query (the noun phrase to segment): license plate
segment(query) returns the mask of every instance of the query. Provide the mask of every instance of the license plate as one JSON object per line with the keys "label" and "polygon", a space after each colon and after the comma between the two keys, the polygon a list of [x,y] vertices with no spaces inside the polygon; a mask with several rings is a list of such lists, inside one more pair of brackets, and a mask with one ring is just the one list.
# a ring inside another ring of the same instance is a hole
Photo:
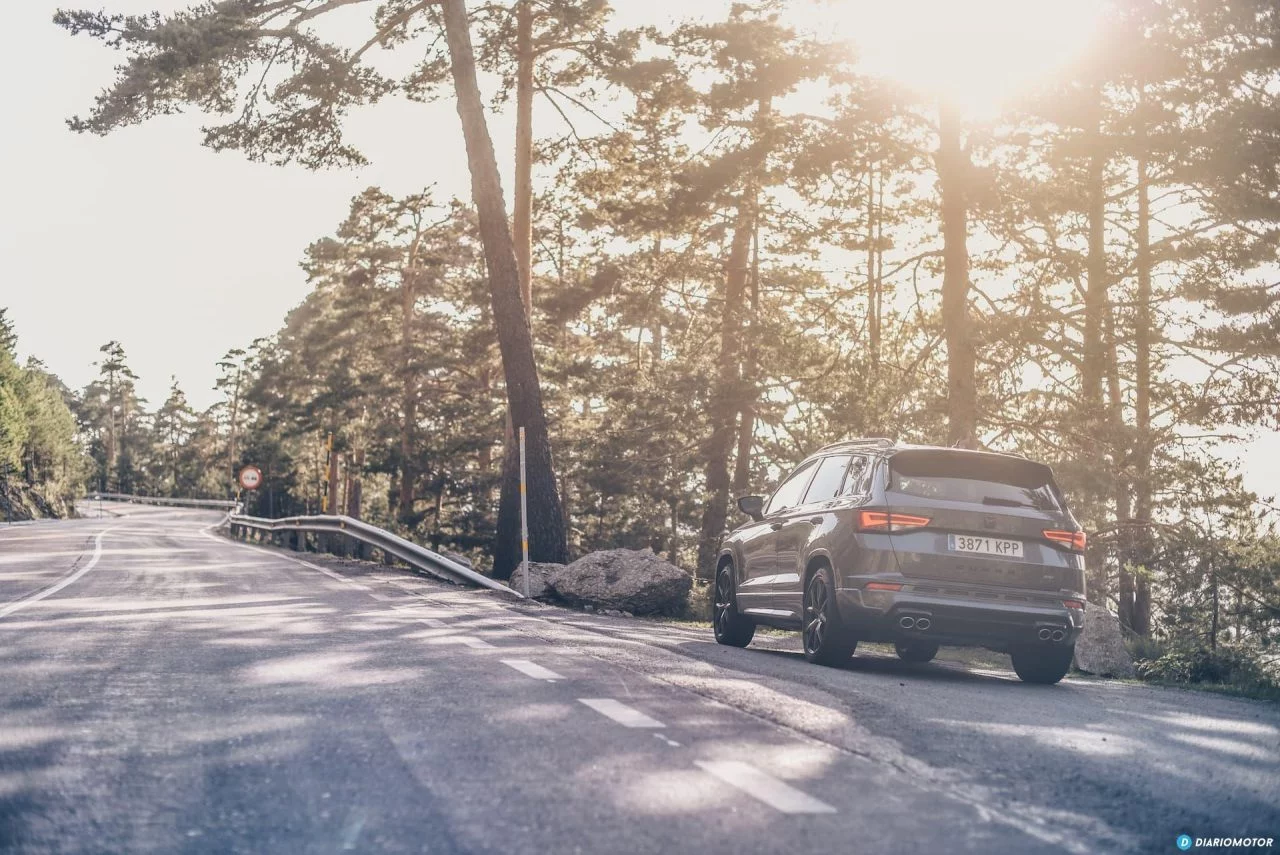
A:
{"label": "license plate", "polygon": [[970,536],[950,534],[948,538],[948,547],[950,551],[993,555],[1008,558],[1023,558],[1023,545],[1022,541],[976,536]]}

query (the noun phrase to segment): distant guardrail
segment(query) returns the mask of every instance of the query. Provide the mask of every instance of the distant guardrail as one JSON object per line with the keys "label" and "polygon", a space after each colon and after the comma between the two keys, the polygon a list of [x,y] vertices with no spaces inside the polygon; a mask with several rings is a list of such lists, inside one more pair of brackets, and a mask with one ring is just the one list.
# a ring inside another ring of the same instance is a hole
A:
{"label": "distant guardrail", "polygon": [[232,500],[200,499],[191,499],[133,495],[112,493],[94,493],[87,495],[86,499],[95,501],[99,500],[120,501],[130,503],[166,506],[204,508],[235,511],[240,509],[240,504]]}
{"label": "distant guardrail", "polygon": [[269,538],[278,545],[298,551],[307,551],[309,546],[307,534],[317,534],[314,551],[345,555],[349,554],[348,546],[355,543],[359,557],[368,559],[370,549],[380,550],[384,557],[392,556],[429,575],[457,584],[479,586],[523,598],[520,594],[507,586],[449,558],[380,528],[347,516],[305,516],[271,519],[232,514],[226,521],[232,537],[248,540]]}

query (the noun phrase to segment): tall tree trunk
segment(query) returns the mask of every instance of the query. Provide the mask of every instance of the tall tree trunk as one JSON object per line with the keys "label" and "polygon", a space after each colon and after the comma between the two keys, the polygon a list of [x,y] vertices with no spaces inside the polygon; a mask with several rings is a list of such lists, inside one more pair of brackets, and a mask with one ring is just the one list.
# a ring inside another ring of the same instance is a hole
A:
{"label": "tall tree trunk", "polygon": [[[519,272],[505,209],[499,173],[478,84],[464,0],[443,0],[442,7],[459,115],[463,127],[472,186],[490,284],[493,316],[502,356],[509,411],[514,425],[526,428],[530,558],[534,561],[564,563],[568,556],[565,526],[554,472],[548,427],[542,400],[530,327],[521,296]],[[507,579],[520,561],[518,451],[514,442],[504,448],[503,483],[494,553],[494,576]]]}
{"label": "tall tree trunk", "polygon": [[[1106,468],[1105,457],[1106,410],[1103,405],[1103,383],[1107,353],[1103,335],[1103,316],[1109,309],[1109,287],[1105,243],[1105,177],[1108,158],[1100,118],[1090,133],[1091,142],[1086,177],[1088,235],[1081,385],[1082,426],[1084,434],[1079,444],[1086,464],[1101,486]],[[1092,602],[1105,606],[1110,593],[1104,551],[1101,547],[1090,547],[1088,565],[1091,569],[1089,596]],[[1106,503],[1102,490],[1094,488],[1088,491],[1094,506]],[[1101,99],[1101,91],[1095,91],[1095,97]]]}
{"label": "tall tree trunk", "polygon": [[967,154],[962,147],[959,116],[954,107],[942,102],[939,112],[939,147],[936,158],[940,189],[942,229],[944,246],[944,279],[942,289],[942,317],[948,354],[948,442],[962,448],[977,448],[977,415],[975,369],[975,350],[970,327],[968,300],[970,287],[967,245],[967,204],[966,193],[970,167]]}
{"label": "tall tree trunk", "polygon": [[232,395],[230,418],[230,433],[229,442],[228,465],[230,472],[230,478],[234,489],[238,490],[237,453],[238,416],[241,378],[238,367]]}
{"label": "tall tree trunk", "polygon": [[348,473],[350,484],[348,492],[348,499],[346,509],[346,514],[355,519],[360,519],[362,514],[362,477],[365,461],[365,451],[362,447],[354,453],[354,463],[352,469]]}
{"label": "tall tree trunk", "polygon": [[1102,408],[1102,389],[1105,354],[1102,329],[1103,317],[1109,301],[1105,247],[1105,173],[1107,158],[1100,126],[1091,134],[1092,142],[1087,171],[1088,216],[1088,249],[1086,269],[1087,286],[1085,295],[1082,373],[1082,401],[1086,418],[1097,425]]}
{"label": "tall tree trunk", "polygon": [[406,267],[401,273],[401,338],[400,347],[401,373],[401,421],[399,433],[400,474],[397,501],[397,518],[403,525],[412,526],[416,524],[415,509],[415,497],[417,488],[418,472],[422,470],[415,457],[415,442],[418,400],[413,355],[413,320],[416,303],[417,280],[418,270]]}
{"label": "tall tree trunk", "polygon": [[753,209],[756,213],[753,217],[751,268],[750,275],[750,317],[745,336],[747,342],[743,359],[739,432],[732,489],[736,494],[749,490],[751,477],[751,450],[753,446],[757,397],[757,336],[759,332],[760,291],[759,270],[759,222],[758,200],[753,200]]}
{"label": "tall tree trunk", "polygon": [[1121,625],[1128,630],[1132,628],[1134,586],[1132,574],[1126,569],[1131,553],[1131,511],[1130,486],[1127,474],[1130,465],[1123,439],[1126,433],[1117,338],[1114,314],[1109,310],[1104,315],[1108,353],[1106,372],[1113,460],[1112,465],[1112,497],[1116,526],[1116,551],[1118,570],[1117,614]]}
{"label": "tall tree trunk", "polygon": [[1135,564],[1144,568],[1135,581],[1133,616],[1133,630],[1146,637],[1150,628],[1150,591],[1148,571],[1153,551],[1151,522],[1153,507],[1150,468],[1153,452],[1151,421],[1152,353],[1152,265],[1150,241],[1150,185],[1146,125],[1140,123],[1137,165],[1137,207],[1136,252],[1137,286],[1135,313],[1135,491],[1135,514],[1139,527],[1135,532]]}
{"label": "tall tree trunk", "polygon": [[341,510],[339,502],[339,453],[333,450],[333,437],[330,433],[328,447],[328,463],[327,490],[325,506],[325,513],[333,515],[339,514]]}
{"label": "tall tree trunk", "polygon": [[879,364],[881,345],[881,322],[879,280],[877,268],[878,247],[877,236],[878,221],[876,203],[876,181],[880,168],[876,163],[868,169],[867,215],[867,316],[870,356],[873,378]]}
{"label": "tall tree trunk", "polygon": [[534,88],[534,50],[532,32],[533,17],[532,0],[517,0],[517,48],[514,209],[513,216],[513,240],[520,281],[520,293],[526,313],[532,320],[532,204],[533,194],[532,171],[534,145],[532,123]]}
{"label": "tall tree trunk", "polygon": [[738,414],[741,385],[738,346],[742,327],[741,318],[747,281],[749,255],[754,223],[752,194],[748,190],[740,197],[737,220],[726,267],[717,386],[712,399],[712,433],[707,446],[706,480],[707,500],[703,515],[698,551],[697,568],[701,578],[709,579],[714,576],[719,540],[726,524],[730,483],[728,464],[734,441],[734,429]]}

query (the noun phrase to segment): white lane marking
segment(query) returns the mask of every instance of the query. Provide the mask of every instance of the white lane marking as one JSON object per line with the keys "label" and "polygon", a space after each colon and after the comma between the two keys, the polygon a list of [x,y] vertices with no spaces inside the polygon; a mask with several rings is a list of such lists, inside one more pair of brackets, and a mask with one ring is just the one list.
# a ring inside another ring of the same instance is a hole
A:
{"label": "white lane marking", "polygon": [[561,675],[528,660],[517,660],[505,659],[500,661],[507,666],[532,678],[550,681],[566,679]]}
{"label": "white lane marking", "polygon": [[745,762],[739,761],[697,761],[696,765],[713,776],[783,813],[794,814],[827,814],[836,812],[835,808],[797,789]]}
{"label": "white lane marking", "polygon": [[0,618],[5,617],[33,603],[44,599],[60,591],[80,578],[94,568],[102,556],[102,542],[104,535],[114,529],[108,528],[98,533],[95,539],[93,555],[87,564],[48,588],[0,608]]}
{"label": "white lane marking", "polygon": [[665,728],[664,724],[614,699],[604,699],[578,698],[580,702],[626,727],[633,728]]}
{"label": "white lane marking", "polygon": [[658,739],[665,742],[668,746],[675,747],[681,747],[681,743],[678,742],[667,737],[663,734],[659,734],[655,733],[654,736]]}
{"label": "white lane marking", "polygon": [[449,635],[424,639],[426,643],[436,645],[447,645],[460,644],[475,649],[495,649],[493,645],[481,639],[457,635]]}

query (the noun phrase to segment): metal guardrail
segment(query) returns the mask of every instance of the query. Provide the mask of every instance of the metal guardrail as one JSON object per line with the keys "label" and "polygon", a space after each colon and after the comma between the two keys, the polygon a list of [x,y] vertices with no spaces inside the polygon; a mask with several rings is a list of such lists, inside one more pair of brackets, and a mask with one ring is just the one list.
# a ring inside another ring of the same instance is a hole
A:
{"label": "metal guardrail", "polygon": [[120,501],[130,503],[180,507],[187,507],[232,510],[238,510],[241,506],[233,500],[199,499],[192,499],[146,496],[140,496],[110,493],[93,493],[86,496],[86,500],[99,500]]}
{"label": "metal guardrail", "polygon": [[[283,533],[283,545],[296,551],[306,551],[306,533],[317,533],[327,538],[334,536],[349,538],[362,546],[360,557],[368,558],[368,548],[380,550],[384,556],[392,556],[427,574],[458,584],[479,586],[523,598],[517,591],[466,566],[387,531],[359,520],[345,516],[305,516],[276,519],[268,519],[232,514],[226,519],[232,537],[249,539],[252,532],[270,535],[275,541]],[[332,543],[317,542],[317,551],[332,551]]]}

